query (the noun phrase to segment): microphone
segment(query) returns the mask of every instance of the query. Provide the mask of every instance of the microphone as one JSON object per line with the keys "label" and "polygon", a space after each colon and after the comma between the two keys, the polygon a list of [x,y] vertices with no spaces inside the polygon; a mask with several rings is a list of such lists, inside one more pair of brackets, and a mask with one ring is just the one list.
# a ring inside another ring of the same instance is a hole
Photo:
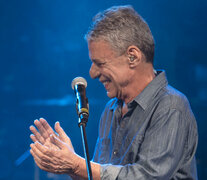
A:
{"label": "microphone", "polygon": [[80,119],[81,119],[87,122],[88,117],[89,115],[88,104],[88,100],[86,96],[86,92],[87,82],[83,77],[77,77],[73,79],[71,84],[72,88],[74,91],[77,99],[76,106],[77,113]]}
{"label": "microphone", "polygon": [[87,83],[85,79],[81,77],[77,77],[73,79],[71,85],[73,90],[74,90],[77,100],[76,105],[76,109],[79,117],[78,122],[78,126],[79,126],[81,130],[81,134],[83,146],[85,159],[87,170],[88,178],[89,180],[93,180],[89,154],[88,145],[86,135],[86,129],[85,131],[86,124],[88,120],[89,113],[88,108],[88,100],[86,96],[86,91]]}

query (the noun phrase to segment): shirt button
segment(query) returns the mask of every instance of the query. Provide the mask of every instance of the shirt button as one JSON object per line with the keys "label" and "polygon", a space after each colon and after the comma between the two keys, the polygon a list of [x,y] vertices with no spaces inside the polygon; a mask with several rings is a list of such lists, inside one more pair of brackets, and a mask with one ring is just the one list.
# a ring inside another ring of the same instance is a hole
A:
{"label": "shirt button", "polygon": [[116,150],[114,150],[113,154],[116,155],[118,154],[118,151]]}
{"label": "shirt button", "polygon": [[121,128],[125,128],[125,123],[123,122],[120,124]]}

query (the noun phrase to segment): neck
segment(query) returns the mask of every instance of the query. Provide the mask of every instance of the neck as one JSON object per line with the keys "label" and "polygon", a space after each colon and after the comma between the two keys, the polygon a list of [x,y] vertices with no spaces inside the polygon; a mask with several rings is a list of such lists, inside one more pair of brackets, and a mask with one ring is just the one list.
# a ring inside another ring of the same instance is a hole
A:
{"label": "neck", "polygon": [[155,74],[154,73],[152,64],[148,63],[143,63],[141,66],[137,67],[134,71],[133,77],[132,77],[130,82],[128,86],[126,87],[122,98],[126,105],[127,104],[130,102],[143,91],[146,86],[155,78]]}

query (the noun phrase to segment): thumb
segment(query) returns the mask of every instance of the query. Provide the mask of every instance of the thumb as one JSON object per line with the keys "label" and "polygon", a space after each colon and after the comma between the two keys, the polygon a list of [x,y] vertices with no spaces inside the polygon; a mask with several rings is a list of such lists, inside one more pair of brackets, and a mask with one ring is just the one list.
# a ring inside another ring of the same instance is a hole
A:
{"label": "thumb", "polygon": [[60,140],[61,140],[67,144],[71,144],[72,145],[70,138],[69,138],[65,132],[62,127],[61,127],[59,122],[56,122],[55,125],[55,129],[58,134],[59,134]]}
{"label": "thumb", "polygon": [[65,145],[66,144],[59,139],[59,138],[54,136],[54,134],[51,134],[50,137],[51,142],[55,145],[61,149],[64,149]]}

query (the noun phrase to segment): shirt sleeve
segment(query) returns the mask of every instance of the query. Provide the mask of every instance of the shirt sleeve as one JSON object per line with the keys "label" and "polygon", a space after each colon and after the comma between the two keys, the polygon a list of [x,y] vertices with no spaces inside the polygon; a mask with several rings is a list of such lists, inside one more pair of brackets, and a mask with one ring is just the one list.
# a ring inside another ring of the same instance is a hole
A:
{"label": "shirt sleeve", "polygon": [[[158,113],[146,132],[141,146],[138,155],[138,159],[136,163],[132,164],[121,165],[117,165],[107,164],[101,165],[101,180],[113,180],[111,179],[121,180],[127,179],[134,180],[149,180],[153,179],[160,180],[164,180],[171,179],[175,173],[181,166],[181,164],[185,161],[186,156],[193,159],[196,147],[188,144],[187,136],[189,127],[188,123],[186,123],[190,120],[183,116],[183,113],[178,110],[174,109],[164,109]],[[192,139],[193,144],[197,144],[196,133],[193,141]],[[194,147],[191,151],[187,150],[188,146]],[[188,152],[191,156],[184,155]]]}

